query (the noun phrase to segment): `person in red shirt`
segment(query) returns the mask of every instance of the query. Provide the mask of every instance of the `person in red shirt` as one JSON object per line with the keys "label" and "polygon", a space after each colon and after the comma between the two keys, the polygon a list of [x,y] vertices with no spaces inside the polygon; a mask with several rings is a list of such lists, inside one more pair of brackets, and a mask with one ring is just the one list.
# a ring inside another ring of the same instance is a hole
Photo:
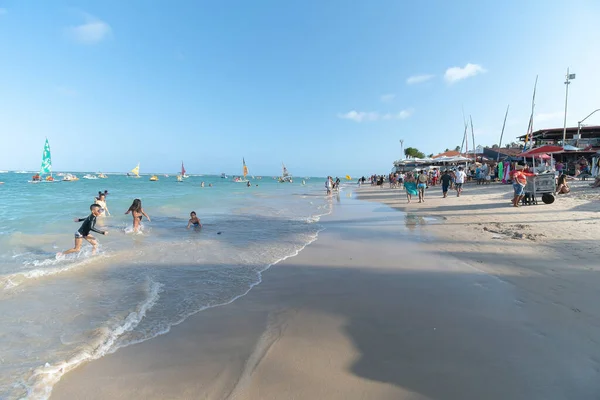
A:
{"label": "person in red shirt", "polygon": [[510,172],[511,177],[514,191],[514,197],[512,201],[514,207],[519,207],[519,203],[525,195],[524,190],[527,183],[527,176],[535,176],[536,174],[531,172],[526,169],[521,165],[517,165],[515,169]]}

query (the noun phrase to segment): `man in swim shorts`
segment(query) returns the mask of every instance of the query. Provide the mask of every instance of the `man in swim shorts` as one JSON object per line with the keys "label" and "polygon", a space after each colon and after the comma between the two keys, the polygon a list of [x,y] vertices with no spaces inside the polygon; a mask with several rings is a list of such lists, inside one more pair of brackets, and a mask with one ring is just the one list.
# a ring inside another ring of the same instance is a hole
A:
{"label": "man in swim shorts", "polygon": [[64,255],[80,251],[81,249],[82,240],[84,239],[90,243],[93,247],[92,253],[95,254],[97,247],[97,240],[89,233],[92,231],[103,235],[107,235],[108,231],[102,231],[95,228],[96,218],[104,211],[99,204],[92,204],[90,207],[91,214],[85,218],[75,218],[73,222],[83,222],[80,228],[75,232],[75,243],[73,248],[58,254],[58,255],[63,254]]}
{"label": "man in swim shorts", "polygon": [[463,167],[459,167],[455,174],[455,184],[457,193],[457,197],[459,197],[462,192],[462,187],[466,179],[466,174],[463,170]]}
{"label": "man in swim shorts", "polygon": [[421,170],[419,176],[418,174],[417,183],[417,189],[419,197],[419,203],[424,202],[424,197],[425,189],[427,188],[427,184],[428,178],[424,170]]}
{"label": "man in swim shorts", "polygon": [[452,182],[452,177],[449,173],[448,170],[444,170],[444,172],[441,177],[440,179],[442,184],[443,198],[447,198],[448,189]]}

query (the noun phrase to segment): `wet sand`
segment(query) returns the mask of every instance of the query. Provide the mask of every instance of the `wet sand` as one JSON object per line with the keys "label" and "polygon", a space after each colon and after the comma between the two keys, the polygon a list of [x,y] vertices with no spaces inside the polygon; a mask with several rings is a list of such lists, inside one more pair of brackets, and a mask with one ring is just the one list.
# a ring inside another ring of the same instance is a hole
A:
{"label": "wet sand", "polygon": [[[66,374],[53,391],[52,399],[395,399],[596,399],[600,396],[600,286],[597,241],[599,218],[589,200],[578,200],[566,207],[561,200],[554,205],[509,211],[505,193],[508,187],[491,186],[476,192],[470,185],[461,199],[427,199],[425,204],[402,205],[403,192],[369,187],[360,189],[360,196],[372,202],[358,201],[342,193],[340,198],[333,197],[334,213],[319,222],[326,227],[317,240],[298,255],[274,266],[263,274],[263,283],[234,303],[198,313],[162,336],[121,350]],[[564,219],[575,228],[558,227],[559,235],[536,235]],[[514,231],[532,233],[532,238],[514,236]],[[396,211],[381,203],[385,202],[403,211]],[[580,236],[569,237],[570,233],[582,231]]]}

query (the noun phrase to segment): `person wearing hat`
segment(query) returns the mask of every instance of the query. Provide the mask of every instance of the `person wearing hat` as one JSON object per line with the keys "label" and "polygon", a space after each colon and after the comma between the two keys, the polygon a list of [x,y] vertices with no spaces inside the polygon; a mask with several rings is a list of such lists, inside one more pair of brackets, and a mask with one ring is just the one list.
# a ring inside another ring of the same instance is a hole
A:
{"label": "person wearing hat", "polygon": [[537,174],[527,171],[523,165],[517,165],[513,171],[512,170],[510,174],[512,178],[512,182],[514,191],[514,196],[512,202],[514,207],[519,207],[519,203],[523,198],[525,194],[524,190],[527,183],[527,176],[534,176]]}
{"label": "person wearing hat", "polygon": [[92,231],[103,235],[107,235],[108,231],[102,231],[95,228],[96,220],[97,217],[105,211],[97,204],[92,204],[90,207],[91,214],[85,218],[75,218],[73,222],[83,222],[80,228],[75,232],[75,243],[73,248],[57,254],[57,256],[64,255],[80,251],[81,249],[82,240],[84,239],[90,243],[93,247],[92,254],[95,254],[97,247],[97,240],[89,233]]}

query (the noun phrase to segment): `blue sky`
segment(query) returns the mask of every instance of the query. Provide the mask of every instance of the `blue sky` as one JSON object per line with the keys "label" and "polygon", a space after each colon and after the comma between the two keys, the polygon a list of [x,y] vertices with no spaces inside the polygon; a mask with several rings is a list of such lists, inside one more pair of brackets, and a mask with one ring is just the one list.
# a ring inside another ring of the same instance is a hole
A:
{"label": "blue sky", "polygon": [[[142,171],[175,172],[183,159],[190,173],[238,172],[244,156],[253,174],[278,174],[282,160],[297,175],[386,173],[400,156],[400,140],[427,153],[436,153],[460,144],[463,132],[462,107],[473,119],[477,144],[496,144],[507,104],[511,106],[504,138],[511,139],[526,132],[534,79],[539,75],[534,128],[561,127],[564,102],[564,75],[568,66],[577,76],[570,87],[568,124],[572,126],[600,105],[599,1],[455,1],[292,1],[158,2],[136,1],[0,1],[0,169],[38,169],[45,136],[51,141],[54,170],[127,171],[140,161]],[[586,122],[600,125],[600,112]]]}

